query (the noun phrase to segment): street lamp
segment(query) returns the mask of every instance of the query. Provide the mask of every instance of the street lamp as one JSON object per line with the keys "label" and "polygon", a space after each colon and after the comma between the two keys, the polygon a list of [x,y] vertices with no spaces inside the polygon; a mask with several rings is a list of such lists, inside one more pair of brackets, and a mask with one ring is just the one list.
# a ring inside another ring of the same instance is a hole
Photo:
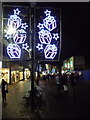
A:
{"label": "street lamp", "polygon": [[6,29],[8,30],[4,30],[6,34],[7,33],[10,35],[14,34],[16,30],[14,27],[10,26]]}

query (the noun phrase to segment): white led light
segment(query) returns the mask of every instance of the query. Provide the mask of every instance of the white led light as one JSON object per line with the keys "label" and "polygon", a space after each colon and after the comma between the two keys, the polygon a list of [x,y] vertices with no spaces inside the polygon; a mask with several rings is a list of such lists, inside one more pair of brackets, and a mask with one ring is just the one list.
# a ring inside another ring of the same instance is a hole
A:
{"label": "white led light", "polygon": [[5,36],[7,39],[10,39],[11,37],[12,36],[6,33]]}
{"label": "white led light", "polygon": [[43,45],[38,43],[39,44],[35,47],[39,49],[37,50],[39,50],[43,49]]}
{"label": "white led light", "polygon": [[20,12],[18,8],[15,10],[14,11],[14,15],[19,15]]}
{"label": "white led light", "polygon": [[27,51],[29,47],[27,44],[27,43],[23,44],[22,45],[22,49],[25,49]]}
{"label": "white led light", "polygon": [[26,23],[22,23],[21,28],[26,29],[28,26]]}
{"label": "white led light", "polygon": [[51,11],[47,10],[44,12],[46,15],[46,16],[50,16]]}
{"label": "white led light", "polygon": [[44,54],[46,59],[54,59],[57,53],[57,48],[54,44],[52,45],[50,44],[49,46],[48,44],[44,50]]}
{"label": "white led light", "polygon": [[21,44],[25,42],[26,38],[26,30],[25,32],[22,28],[21,30],[17,30],[15,34],[13,35],[13,39],[14,43],[19,44]]}
{"label": "white led light", "polygon": [[20,12],[18,8],[14,10],[14,15],[11,15],[9,19],[8,20],[7,24],[8,28],[8,29],[3,31],[5,31],[5,37],[8,39],[12,38],[14,43],[15,44],[11,44],[11,42],[7,47],[7,54],[8,54],[10,58],[20,58],[21,54],[21,50],[18,44],[22,44],[22,50],[23,49],[27,51],[28,53],[29,50],[28,49],[29,47],[26,42],[26,44],[23,44],[25,42],[26,38],[26,31],[25,31],[28,26],[26,23],[22,23],[22,19],[18,16]]}
{"label": "white led light", "polygon": [[54,30],[57,26],[55,18],[53,16],[49,16],[47,17],[43,20],[43,22],[44,26],[50,31]]}
{"label": "white led light", "polygon": [[43,24],[39,23],[37,26],[40,30],[44,28]]}
{"label": "white led light", "polygon": [[9,44],[7,47],[7,52],[10,58],[20,58],[21,54],[21,50],[19,46],[16,44]]}
{"label": "white led light", "polygon": [[19,28],[21,25],[21,21],[23,20],[19,19],[21,18],[16,15],[11,15],[9,19],[8,20],[7,26],[10,27],[14,28],[15,29]]}
{"label": "white led light", "polygon": [[57,40],[59,37],[58,33],[53,33],[53,39]]}
{"label": "white led light", "polygon": [[52,39],[52,36],[50,32],[46,30],[42,29],[39,33],[39,39],[42,44],[50,44]]}
{"label": "white led light", "polygon": [[[47,10],[43,12],[46,14],[46,17],[43,19],[43,24],[40,23],[37,26],[41,30],[38,33],[40,35],[38,36],[40,43],[38,43],[38,45],[35,47],[38,48],[38,50],[41,50],[42,49],[44,52],[45,59],[54,59],[56,56],[57,55],[57,50],[58,50],[57,46],[55,45],[56,44],[54,40],[58,40],[59,37],[59,34],[58,33],[51,33],[51,31],[53,31],[57,27],[57,24],[55,18],[53,16],[51,16],[51,11]],[[44,44],[44,48],[43,48],[43,44]],[[52,43],[55,43],[55,44],[52,44]],[[53,39],[52,38],[53,38]]]}

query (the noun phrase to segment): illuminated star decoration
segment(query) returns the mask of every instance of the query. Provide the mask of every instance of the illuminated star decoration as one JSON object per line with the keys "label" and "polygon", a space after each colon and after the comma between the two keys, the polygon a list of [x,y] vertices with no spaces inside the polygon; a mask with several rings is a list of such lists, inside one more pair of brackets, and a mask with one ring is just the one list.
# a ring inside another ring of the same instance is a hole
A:
{"label": "illuminated star decoration", "polygon": [[51,11],[47,10],[44,12],[46,15],[46,16],[50,16]]}
{"label": "illuminated star decoration", "polygon": [[37,27],[40,29],[43,29],[44,28],[43,24],[39,23]]}
{"label": "illuminated star decoration", "polygon": [[5,35],[5,36],[7,39],[11,38],[11,34],[10,36],[7,32]]}
{"label": "illuminated star decoration", "polygon": [[53,36],[54,34],[53,39],[57,40],[59,37],[58,33],[55,34],[54,32]]}
{"label": "illuminated star decoration", "polygon": [[28,50],[29,46],[28,47],[27,43],[23,44],[22,45],[22,49]]}
{"label": "illuminated star decoration", "polygon": [[35,47],[39,49],[37,50],[39,50],[43,49],[43,45],[38,43],[38,46]]}
{"label": "illuminated star decoration", "polygon": [[15,10],[14,11],[14,15],[19,15],[20,12],[18,8]]}
{"label": "illuminated star decoration", "polygon": [[28,26],[26,23],[22,23],[21,28],[26,29]]}

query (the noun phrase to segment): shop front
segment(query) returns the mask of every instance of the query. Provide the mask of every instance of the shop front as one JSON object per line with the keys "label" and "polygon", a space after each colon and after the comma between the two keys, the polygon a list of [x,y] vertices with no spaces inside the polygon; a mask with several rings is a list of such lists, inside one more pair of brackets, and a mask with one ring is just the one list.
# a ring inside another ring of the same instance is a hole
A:
{"label": "shop front", "polygon": [[1,72],[3,73],[1,73],[2,77],[1,75],[2,79],[5,79],[6,82],[9,83],[9,75],[10,73],[9,68],[2,68]]}

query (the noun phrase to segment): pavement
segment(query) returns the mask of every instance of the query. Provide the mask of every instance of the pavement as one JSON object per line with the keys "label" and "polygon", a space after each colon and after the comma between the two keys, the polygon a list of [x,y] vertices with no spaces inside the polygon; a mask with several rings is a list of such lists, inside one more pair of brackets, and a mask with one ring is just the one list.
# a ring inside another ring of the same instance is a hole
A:
{"label": "pavement", "polygon": [[21,81],[17,83],[10,85],[9,86],[9,92],[7,95],[7,102],[4,104],[2,104],[2,116],[3,120],[13,119],[17,118],[21,120],[22,119],[32,119],[30,118],[39,119],[46,118],[50,119],[54,118],[83,118],[88,119],[89,117],[89,104],[90,86],[90,81],[84,81],[86,80],[81,81],[76,85],[74,93],[74,95],[72,89],[69,83],[68,86],[68,92],[66,93],[65,94],[63,90],[59,90],[58,92],[57,87],[55,81],[56,80],[48,80],[50,81],[44,80],[40,80],[39,86],[43,89],[43,102],[41,108],[34,111],[31,110],[30,104],[26,104],[26,103],[25,99],[22,98],[25,94],[30,88],[31,87],[31,83],[30,80],[25,80],[27,81]]}

